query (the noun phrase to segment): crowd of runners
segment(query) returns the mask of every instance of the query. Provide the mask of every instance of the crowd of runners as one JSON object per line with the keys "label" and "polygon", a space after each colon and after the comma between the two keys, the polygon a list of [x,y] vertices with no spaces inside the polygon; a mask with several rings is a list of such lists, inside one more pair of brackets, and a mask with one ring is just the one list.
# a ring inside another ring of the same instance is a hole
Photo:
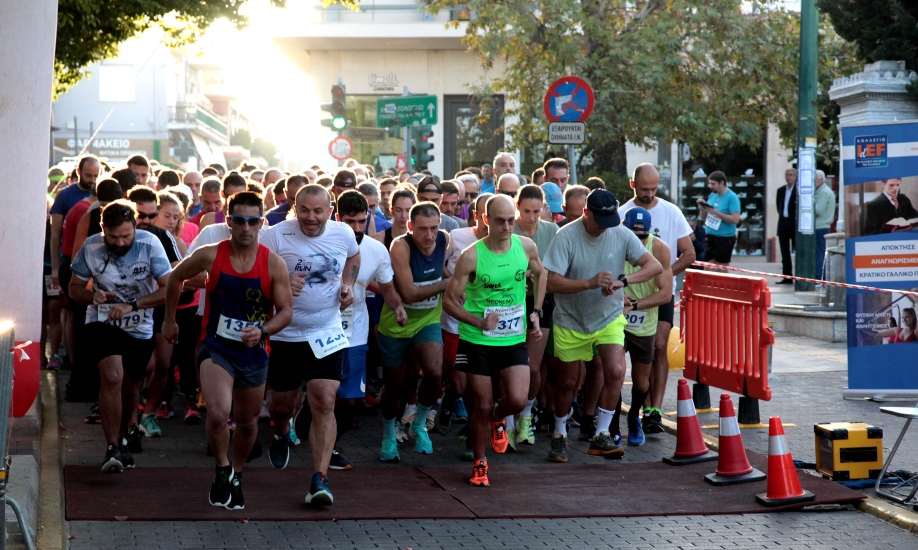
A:
{"label": "crowd of runners", "polygon": [[[201,423],[217,468],[208,501],[231,510],[243,509],[242,473],[246,463],[261,455],[258,418],[270,418],[272,433],[267,455],[274,468],[287,467],[300,415],[306,415],[313,474],[305,502],[317,506],[333,504],[327,471],[352,469],[340,442],[361,407],[378,407],[382,414],[379,460],[395,464],[403,452],[434,453],[431,437],[456,436],[466,441],[465,459],[472,462],[471,485],[489,486],[487,452],[505,453],[548,436],[550,462],[567,463],[569,425],[597,457],[621,458],[626,445],[643,445],[645,433],[662,433],[661,411],[668,370],[666,347],[673,325],[675,277],[694,261],[693,230],[677,207],[655,195],[661,178],[653,164],[638,165],[631,183],[635,195],[622,205],[597,177],[571,186],[567,160],[552,158],[530,176],[517,174],[513,156],[502,152],[492,164],[464,169],[447,181],[429,173],[379,172],[352,159],[330,172],[315,166],[298,174],[244,165],[231,172],[216,164],[199,173],[174,171],[138,155],[119,168],[85,155],[70,175],[55,167],[49,173],[45,298],[47,366],[72,370],[66,398],[96,401],[85,421],[101,424],[104,440],[103,472],[134,468],[145,437],[167,437],[158,422],[177,413],[189,424]],[[620,426],[626,353],[630,353],[633,381],[624,434]],[[173,411],[174,393],[184,396],[184,411]]]}

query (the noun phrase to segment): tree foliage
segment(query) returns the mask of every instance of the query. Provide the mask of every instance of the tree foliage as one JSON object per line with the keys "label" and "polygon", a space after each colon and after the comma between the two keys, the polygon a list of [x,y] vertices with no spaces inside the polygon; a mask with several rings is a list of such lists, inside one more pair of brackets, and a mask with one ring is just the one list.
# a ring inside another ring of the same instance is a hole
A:
{"label": "tree foliage", "polygon": [[918,70],[918,3],[913,0],[888,0],[880,4],[872,0],[817,0],[817,6],[824,13],[828,15],[838,35],[847,40],[855,43],[860,57],[868,62],[883,60],[904,60],[909,69]]}
{"label": "tree foliage", "polygon": [[[167,33],[167,46],[179,46],[194,41],[214,20],[227,17],[238,29],[248,23],[242,9],[247,0],[58,0],[58,30],[55,57],[55,74],[54,91],[55,97],[65,92],[86,76],[86,67],[94,63],[117,56],[120,43],[154,26],[161,26]],[[286,0],[266,0],[276,6],[283,6]]]}
{"label": "tree foliage", "polygon": [[[468,5],[476,16],[469,22],[465,39],[471,50],[479,55],[485,70],[482,83],[473,90],[478,95],[505,94],[507,100],[508,140],[514,147],[545,143],[547,122],[542,111],[542,98],[551,81],[568,74],[583,76],[595,88],[596,106],[588,123],[588,142],[584,151],[593,157],[593,171],[625,174],[624,140],[649,146],[659,140],[683,140],[700,152],[719,151],[736,144],[761,147],[764,127],[771,121],[786,127],[796,116],[799,17],[762,0],[535,0],[431,0],[431,10]],[[507,69],[500,75],[490,72],[498,58],[506,61]]]}

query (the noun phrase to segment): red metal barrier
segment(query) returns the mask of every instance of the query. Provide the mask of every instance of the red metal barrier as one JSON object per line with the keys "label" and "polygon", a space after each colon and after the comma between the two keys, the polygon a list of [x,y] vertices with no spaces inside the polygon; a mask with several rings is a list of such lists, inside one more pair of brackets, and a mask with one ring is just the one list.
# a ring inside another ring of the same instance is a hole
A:
{"label": "red metal barrier", "polygon": [[683,377],[697,382],[750,397],[768,401],[772,397],[767,377],[768,361],[768,346],[774,343],[774,333],[767,325],[767,311],[770,304],[770,294],[766,279],[718,273],[687,270],[681,295],[681,324],[684,335],[686,359]]}

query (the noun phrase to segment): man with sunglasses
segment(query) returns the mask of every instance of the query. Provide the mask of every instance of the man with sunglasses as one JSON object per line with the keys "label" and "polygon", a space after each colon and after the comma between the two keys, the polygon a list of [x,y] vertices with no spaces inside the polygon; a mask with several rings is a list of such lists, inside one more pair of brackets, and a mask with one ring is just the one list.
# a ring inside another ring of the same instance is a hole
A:
{"label": "man with sunglasses", "polygon": [[[258,420],[268,369],[267,338],[289,324],[292,317],[292,298],[286,266],[278,256],[258,243],[258,230],[263,224],[263,206],[259,195],[252,192],[242,192],[231,196],[226,224],[231,236],[215,245],[199,247],[179,265],[169,279],[166,300],[167,312],[163,327],[164,336],[173,344],[178,341],[179,329],[176,320],[178,299],[185,282],[207,272],[204,334],[198,354],[202,390],[206,396],[208,412],[205,430],[216,461],[216,475],[209,494],[210,504],[233,510],[245,509],[240,476],[258,433]],[[236,421],[232,461],[227,457],[229,438],[227,423],[231,409]]]}
{"label": "man with sunglasses", "polygon": [[[416,194],[419,202],[424,201],[428,201],[434,203],[439,210],[443,192],[441,181],[437,176],[426,176],[418,182],[417,190]],[[439,228],[449,233],[459,228],[459,224],[448,215],[441,215]]]}
{"label": "man with sunglasses", "polygon": [[[530,371],[526,337],[542,338],[539,323],[546,284],[538,249],[531,239],[512,234],[516,218],[516,206],[508,197],[495,196],[487,201],[483,223],[488,226],[488,234],[461,253],[455,268],[455,273],[444,295],[444,306],[447,312],[459,321],[459,339],[456,361],[456,369],[467,373],[471,392],[474,396],[474,407],[470,421],[470,437],[473,454],[473,474],[469,484],[477,486],[489,486],[488,471],[485,450],[490,433],[491,447],[498,453],[506,452],[509,443],[506,420],[521,411],[526,406]],[[534,310],[526,316],[526,271],[533,274]],[[492,387],[492,379],[496,379],[500,389]],[[501,395],[495,404],[493,397],[494,393]]]}
{"label": "man with sunglasses", "polygon": [[[626,318],[624,351],[631,355],[632,375],[631,407],[627,415],[628,427],[628,443],[635,446],[642,445],[645,439],[640,412],[650,389],[651,367],[654,361],[656,336],[660,307],[672,301],[672,286],[673,282],[670,250],[664,240],[654,235],[651,213],[642,207],[636,206],[627,211],[622,224],[634,233],[663,268],[662,273],[643,283],[633,283],[625,290],[624,311]],[[638,270],[626,262],[624,274],[627,278]],[[622,400],[620,396],[616,413],[616,421],[619,417]],[[613,427],[618,431],[618,424]]]}
{"label": "man with sunglasses", "polygon": [[521,186],[520,180],[518,176],[512,173],[507,173],[500,176],[497,182],[496,189],[496,194],[501,195],[505,195],[514,200]]}
{"label": "man with sunglasses", "polygon": [[[147,437],[162,437],[162,432],[155,418],[155,413],[160,403],[167,380],[168,364],[171,359],[172,347],[162,336],[161,331],[165,310],[164,306],[159,306],[153,309],[153,327],[155,342],[154,356],[146,368],[151,375],[146,393],[146,400],[139,424],[139,433],[133,426],[129,431],[128,439],[131,452],[140,452],[142,447],[140,441],[140,432]],[[154,221],[158,216],[158,198],[153,190],[144,186],[135,186],[128,194],[129,200],[134,203],[137,214],[136,229],[152,233],[161,243],[172,266],[176,265],[182,258],[174,239],[171,233],[154,225]],[[136,415],[136,411],[132,411],[132,416]]]}
{"label": "man with sunglasses", "polygon": [[[598,189],[590,193],[583,216],[560,229],[549,246],[543,263],[548,272],[548,291],[554,293],[555,302],[553,336],[555,352],[554,377],[555,424],[550,443],[549,462],[567,462],[567,422],[578,373],[579,361],[592,361],[593,347],[597,348],[602,365],[604,383],[599,402],[597,423],[588,454],[616,458],[624,455],[619,436],[609,431],[624,380],[624,339],[623,292],[618,292],[630,284],[648,281],[662,272],[662,266],[631,231],[621,226],[617,198],[608,190]],[[626,261],[642,268],[629,277],[625,277],[624,266]]]}
{"label": "man with sunglasses", "polygon": [[274,434],[268,452],[274,468],[284,469],[289,461],[290,425],[304,383],[312,417],[309,434],[313,473],[309,492],[305,498],[307,504],[326,506],[333,504],[333,496],[328,486],[327,474],[336,436],[334,407],[343,372],[344,353],[350,343],[342,327],[341,312],[354,303],[354,285],[360,269],[360,253],[354,232],[347,224],[328,220],[332,212],[331,194],[319,184],[308,184],[299,190],[294,200],[295,216],[272,227],[263,238],[263,243],[282,258],[290,275],[294,313],[293,321],[272,339],[268,376],[273,392],[269,410],[274,423]]}
{"label": "man with sunglasses", "polygon": [[[134,460],[127,447],[128,423],[137,407],[138,391],[146,373],[146,367],[153,352],[153,319],[152,308],[163,303],[166,283],[172,268],[160,241],[150,233],[136,230],[136,211],[132,202],[117,200],[102,208],[103,233],[90,236],[74,258],[69,293],[78,303],[88,304],[84,333],[84,352],[88,363],[98,365],[101,377],[99,408],[107,449],[102,465],[102,472],[115,473],[134,466]],[[86,287],[92,281],[91,291]]]}

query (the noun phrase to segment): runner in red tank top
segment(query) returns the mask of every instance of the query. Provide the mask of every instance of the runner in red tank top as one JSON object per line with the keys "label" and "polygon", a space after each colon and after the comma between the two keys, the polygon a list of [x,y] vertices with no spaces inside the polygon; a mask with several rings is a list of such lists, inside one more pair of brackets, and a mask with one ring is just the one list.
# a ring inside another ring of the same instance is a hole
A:
{"label": "runner in red tank top", "polygon": [[[199,248],[175,268],[168,284],[163,335],[171,343],[178,341],[178,327],[175,321],[176,307],[184,282],[208,271],[203,338],[199,354],[201,388],[206,397],[208,409],[206,432],[216,460],[216,475],[210,493],[210,504],[233,510],[244,509],[244,501],[241,488],[241,472],[257,436],[257,419],[261,406],[268,369],[266,338],[288,325],[292,318],[292,295],[286,266],[278,256],[258,243],[258,232],[263,222],[261,198],[255,193],[241,192],[230,197],[227,220],[231,231],[230,240]],[[226,426],[231,409],[236,421],[232,465],[227,458],[229,435]]]}

